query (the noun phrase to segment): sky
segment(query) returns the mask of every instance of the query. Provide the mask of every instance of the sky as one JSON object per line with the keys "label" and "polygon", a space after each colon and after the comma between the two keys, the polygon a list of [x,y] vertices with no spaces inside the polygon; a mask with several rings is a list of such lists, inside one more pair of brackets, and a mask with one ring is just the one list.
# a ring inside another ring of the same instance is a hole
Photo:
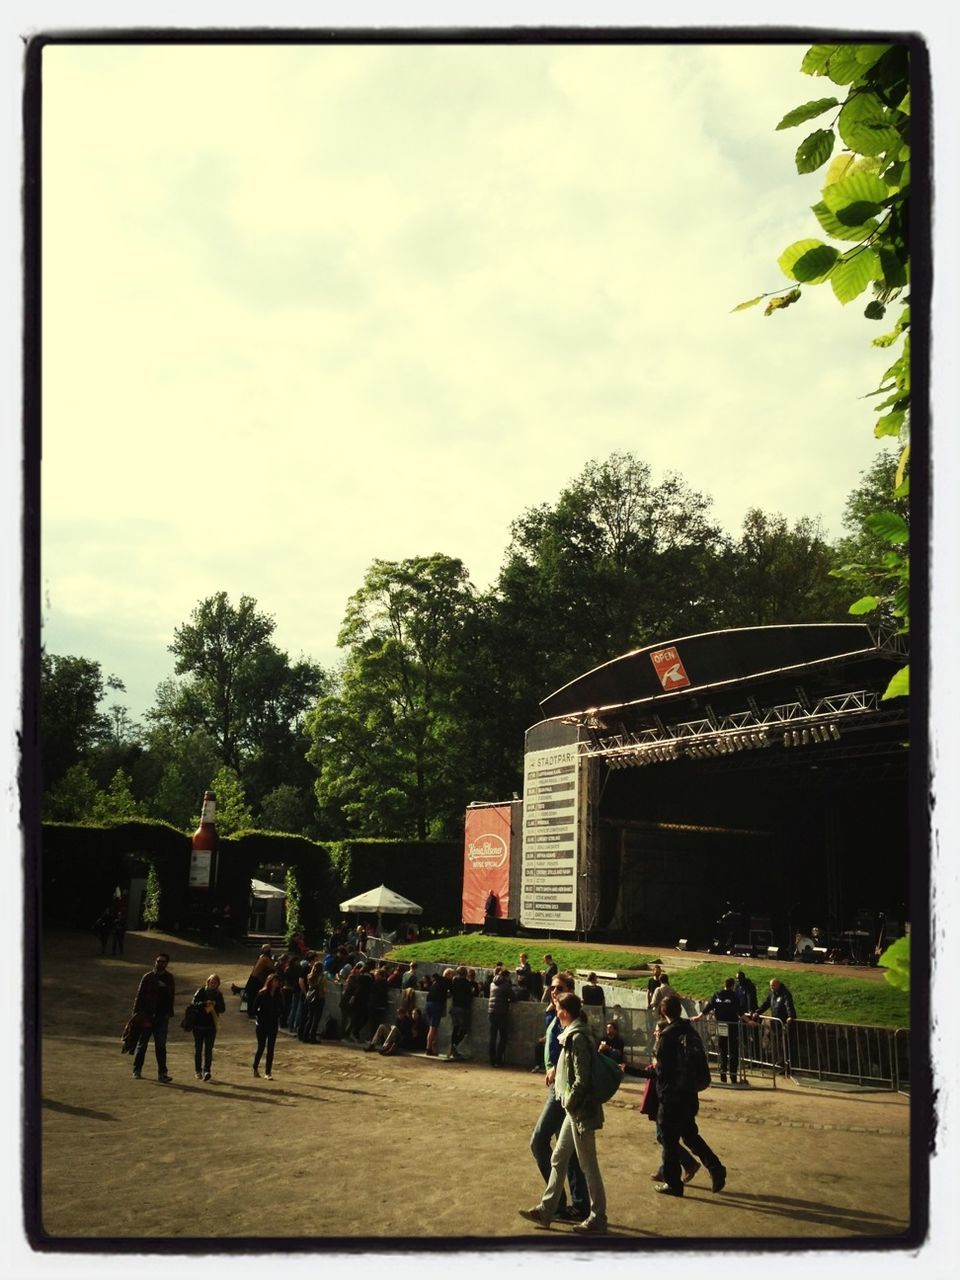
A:
{"label": "sky", "polygon": [[774,131],[781,116],[824,89],[798,70],[807,39],[792,45],[498,46],[48,46],[43,57],[43,397],[42,552],[43,639],[48,652],[91,657],[126,683],[128,708],[139,718],[174,665],[167,646],[199,600],[219,590],[253,596],[276,621],[275,641],[288,653],[332,665],[346,603],[372,561],[440,552],[462,558],[479,590],[496,580],[514,519],[531,505],[553,501],[589,460],[623,449],[709,495],[721,526],[736,534],[749,507],[822,519],[827,534],[839,535],[845,498],[877,453],[868,401],[890,356],[869,346],[878,328],[819,288],[783,314],[731,313],[737,302],[788,284],[775,261],[787,244],[812,234],[822,175],[797,176],[792,155],[807,130]]}

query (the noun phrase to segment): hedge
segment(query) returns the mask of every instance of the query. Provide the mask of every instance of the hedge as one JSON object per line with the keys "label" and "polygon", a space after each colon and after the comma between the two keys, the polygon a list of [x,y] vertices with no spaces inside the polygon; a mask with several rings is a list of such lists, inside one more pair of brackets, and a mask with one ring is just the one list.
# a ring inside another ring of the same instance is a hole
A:
{"label": "hedge", "polygon": [[[263,866],[275,868],[281,875],[292,874],[299,894],[299,923],[309,940],[317,939],[327,923],[340,917],[339,902],[383,883],[423,906],[422,923],[435,927],[456,927],[460,920],[462,849],[460,843],[379,839],[320,843],[285,833],[245,831],[221,838],[216,893],[202,905],[228,906],[238,934],[245,930],[249,904],[249,882]],[[110,901],[116,885],[126,885],[132,876],[145,876],[152,867],[159,884],[158,927],[172,932],[199,923],[197,900],[189,891],[190,836],[164,822],[140,819],[102,826],[46,822],[42,824],[41,879],[43,923],[52,926],[88,927]]]}

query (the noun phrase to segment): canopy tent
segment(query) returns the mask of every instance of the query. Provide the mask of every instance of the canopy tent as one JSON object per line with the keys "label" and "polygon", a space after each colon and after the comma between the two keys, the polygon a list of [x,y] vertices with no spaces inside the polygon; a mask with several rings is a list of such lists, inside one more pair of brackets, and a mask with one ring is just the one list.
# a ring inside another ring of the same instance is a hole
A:
{"label": "canopy tent", "polygon": [[253,896],[263,898],[286,898],[286,890],[252,877],[250,882],[251,886],[251,892]]}
{"label": "canopy tent", "polygon": [[382,915],[422,915],[422,908],[417,904],[381,884],[379,887],[340,903],[341,911],[358,914],[375,914],[377,918],[377,929],[378,935],[382,933]]}

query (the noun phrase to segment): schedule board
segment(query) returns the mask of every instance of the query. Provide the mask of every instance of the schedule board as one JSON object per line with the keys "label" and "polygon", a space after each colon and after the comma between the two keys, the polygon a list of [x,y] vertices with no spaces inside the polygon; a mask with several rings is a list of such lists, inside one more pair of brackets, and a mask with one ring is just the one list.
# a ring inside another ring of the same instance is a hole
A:
{"label": "schedule board", "polygon": [[578,750],[576,743],[530,752],[525,755],[520,922],[524,926],[574,932],[577,927],[577,864],[579,821],[579,771]]}

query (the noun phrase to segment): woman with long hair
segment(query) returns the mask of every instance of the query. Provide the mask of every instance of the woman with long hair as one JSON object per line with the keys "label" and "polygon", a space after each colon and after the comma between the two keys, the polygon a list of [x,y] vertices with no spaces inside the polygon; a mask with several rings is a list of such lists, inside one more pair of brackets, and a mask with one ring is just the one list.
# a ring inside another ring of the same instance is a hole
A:
{"label": "woman with long hair", "polygon": [[325,1004],[326,990],[326,978],[321,961],[315,960],[305,979],[304,1012],[298,1037],[304,1042],[314,1044],[318,1043],[320,1031],[320,1023]]}
{"label": "woman with long hair", "polygon": [[268,975],[274,971],[275,965],[272,955],[272,949],[269,943],[263,943],[260,952],[245,985],[246,1003],[246,1011],[249,1018],[253,1019],[256,1015],[255,1005],[257,996],[261,989]]}
{"label": "woman with long hair", "polygon": [[217,1034],[220,1016],[226,1012],[224,998],[220,990],[221,981],[219,974],[213,973],[207,977],[204,986],[198,989],[193,997],[192,1004],[197,1007],[193,1029],[195,1052],[195,1077],[207,1081],[211,1081],[212,1057],[214,1044]]}
{"label": "woman with long hair", "polygon": [[266,1049],[265,1078],[272,1079],[273,1056],[279,1027],[284,1011],[281,979],[276,973],[268,975],[264,986],[256,997],[255,1008],[257,1047],[253,1062],[253,1075],[259,1077],[259,1064]]}

